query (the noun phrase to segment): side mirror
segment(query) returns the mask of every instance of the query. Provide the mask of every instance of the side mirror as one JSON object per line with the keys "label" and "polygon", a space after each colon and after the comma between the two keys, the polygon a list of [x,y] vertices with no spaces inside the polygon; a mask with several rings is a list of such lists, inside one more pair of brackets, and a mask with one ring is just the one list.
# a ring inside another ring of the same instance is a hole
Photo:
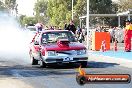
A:
{"label": "side mirror", "polygon": [[39,42],[35,41],[34,44],[35,45],[39,45]]}

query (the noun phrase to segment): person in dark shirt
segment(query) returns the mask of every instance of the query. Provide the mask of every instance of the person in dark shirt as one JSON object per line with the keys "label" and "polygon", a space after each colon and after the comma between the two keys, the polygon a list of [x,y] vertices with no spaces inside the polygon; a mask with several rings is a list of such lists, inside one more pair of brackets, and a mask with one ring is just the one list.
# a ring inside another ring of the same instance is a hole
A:
{"label": "person in dark shirt", "polygon": [[68,26],[66,30],[72,31],[75,35],[76,31],[76,28],[72,20],[71,20],[69,25]]}
{"label": "person in dark shirt", "polygon": [[64,30],[67,30],[67,23],[65,23],[64,28]]}

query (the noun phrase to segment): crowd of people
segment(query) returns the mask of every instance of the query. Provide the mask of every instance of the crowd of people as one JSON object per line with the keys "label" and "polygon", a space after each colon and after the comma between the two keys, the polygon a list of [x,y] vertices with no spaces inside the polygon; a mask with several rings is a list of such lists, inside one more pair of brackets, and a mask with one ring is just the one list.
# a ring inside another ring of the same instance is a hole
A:
{"label": "crowd of people", "polygon": [[[113,42],[117,41],[117,38],[120,37],[116,35],[120,35],[121,35],[123,39],[124,39],[124,43],[125,51],[127,52],[131,52],[131,45],[132,31],[132,21],[127,20],[126,23],[126,25],[123,31],[122,35],[120,34],[115,34],[117,33],[121,33],[116,31],[118,31],[122,28],[116,27],[110,27],[109,30],[106,30],[106,28],[104,28],[101,26],[96,27],[94,31],[99,32],[109,32],[109,34],[110,32],[111,42]],[[72,31],[75,35],[76,36],[78,41],[81,43],[85,41],[86,40],[86,36],[87,34],[86,29],[82,28],[79,26],[75,27],[75,25],[73,21],[71,20],[69,24],[65,23],[64,28],[59,27],[55,26],[49,26],[51,27],[45,26],[45,29],[44,26],[42,23],[38,23],[34,26],[36,26],[36,31],[38,32],[44,30],[42,29],[47,30],[65,30]]]}
{"label": "crowd of people", "polygon": [[110,34],[111,39],[110,37],[112,43],[116,41],[119,41],[124,42],[124,48],[125,52],[131,52],[131,47],[132,33],[132,20],[126,20],[125,23],[125,27],[124,28],[118,27],[110,27],[108,31],[104,28],[103,27],[99,27],[95,28],[95,31],[100,32],[109,32]]}
{"label": "crowd of people", "polygon": [[65,23],[64,28],[63,28],[59,26],[60,27],[55,26],[51,26],[47,27],[49,26],[45,26],[40,22],[39,22],[35,25],[37,33],[38,32],[39,32],[43,30],[67,30],[73,32],[77,38],[77,39],[81,44],[84,40],[85,41],[86,32],[85,29],[83,29],[79,26],[76,27],[73,21],[71,20],[69,24]]}

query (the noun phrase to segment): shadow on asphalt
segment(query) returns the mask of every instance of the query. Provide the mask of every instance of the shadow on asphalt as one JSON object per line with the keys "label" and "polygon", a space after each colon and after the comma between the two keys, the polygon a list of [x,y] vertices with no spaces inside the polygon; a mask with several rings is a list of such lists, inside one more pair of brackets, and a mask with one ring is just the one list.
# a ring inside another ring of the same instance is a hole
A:
{"label": "shadow on asphalt", "polygon": [[[71,65],[66,64],[64,65],[49,66],[45,68],[40,67],[39,65],[33,66],[29,65],[25,66],[21,65],[7,66],[0,66],[0,77],[4,76],[9,77],[36,77],[45,76],[54,77],[52,76],[56,77],[59,77],[61,75],[65,76],[68,75],[76,75],[78,73],[78,69],[77,68],[81,65],[79,64],[69,64]],[[88,68],[104,68],[111,67],[119,65],[120,64],[112,63],[98,62],[90,61],[85,69]]]}
{"label": "shadow on asphalt", "polygon": [[113,67],[118,65],[120,65],[116,63],[112,63],[100,62],[90,61],[89,63],[88,61],[88,66],[86,67],[91,68],[102,68]]}
{"label": "shadow on asphalt", "polygon": [[59,75],[57,76],[62,75],[73,75],[77,73],[76,68],[78,68],[78,65],[72,66],[73,65],[66,66],[62,65],[64,66],[58,66],[60,65],[56,66],[53,67],[51,66],[44,68],[43,68],[38,65],[34,66],[29,65],[27,66],[19,65],[15,65],[13,66],[0,66],[0,77],[13,77],[17,78],[16,77],[20,78],[23,77],[33,77],[48,76],[53,76],[57,75],[55,76]]}
{"label": "shadow on asphalt", "polygon": [[[45,68],[50,69],[73,69],[81,67],[80,66],[80,64],[59,64],[55,65],[56,64],[52,65],[49,65]],[[39,68],[44,68],[40,66]]]}
{"label": "shadow on asphalt", "polygon": [[[88,66],[84,68],[102,68],[113,67],[118,65],[120,64],[114,63],[110,63],[102,62],[88,61],[87,65]],[[80,67],[80,64],[65,64],[61,65],[51,65],[45,68],[50,69],[75,69]],[[40,68],[40,69],[44,67],[39,67],[41,66],[37,67]]]}

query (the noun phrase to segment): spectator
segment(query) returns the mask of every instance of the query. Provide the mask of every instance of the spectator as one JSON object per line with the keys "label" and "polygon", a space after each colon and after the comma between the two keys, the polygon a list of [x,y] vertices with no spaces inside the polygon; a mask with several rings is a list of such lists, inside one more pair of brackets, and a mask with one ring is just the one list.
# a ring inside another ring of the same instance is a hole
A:
{"label": "spectator", "polygon": [[79,42],[81,43],[85,41],[85,29],[83,29],[78,26],[77,29],[77,37]]}
{"label": "spectator", "polygon": [[132,25],[130,21],[128,20],[127,19],[126,24],[124,36],[125,50],[127,52],[131,52],[131,40],[132,34],[131,36],[132,32]]}
{"label": "spectator", "polygon": [[71,19],[69,26],[68,24],[67,30],[71,31],[75,34],[76,33],[76,29],[74,24],[72,20]]}
{"label": "spectator", "polygon": [[78,36],[81,32],[81,29],[79,25],[77,27],[76,33]]}
{"label": "spectator", "polygon": [[64,28],[64,30],[67,30],[67,23],[65,23]]}
{"label": "spectator", "polygon": [[62,30],[60,25],[58,28],[58,30]]}
{"label": "spectator", "polygon": [[114,42],[115,40],[115,35],[116,37],[115,33],[116,27],[113,27],[110,33],[111,37],[111,42]]}
{"label": "spectator", "polygon": [[94,30],[97,32],[101,32],[101,27],[99,26]]}
{"label": "spectator", "polygon": [[35,25],[36,29],[37,33],[38,32],[42,31],[43,27],[43,24],[40,22],[39,22]]}
{"label": "spectator", "polygon": [[110,41],[112,42],[113,35],[114,31],[113,32],[114,29],[110,26],[109,30],[108,31],[110,34]]}
{"label": "spectator", "polygon": [[54,30],[54,29],[51,25],[49,30]]}
{"label": "spectator", "polygon": [[48,30],[49,29],[47,25],[45,28],[45,30]]}
{"label": "spectator", "polygon": [[56,26],[53,27],[54,30],[58,30],[58,27]]}

